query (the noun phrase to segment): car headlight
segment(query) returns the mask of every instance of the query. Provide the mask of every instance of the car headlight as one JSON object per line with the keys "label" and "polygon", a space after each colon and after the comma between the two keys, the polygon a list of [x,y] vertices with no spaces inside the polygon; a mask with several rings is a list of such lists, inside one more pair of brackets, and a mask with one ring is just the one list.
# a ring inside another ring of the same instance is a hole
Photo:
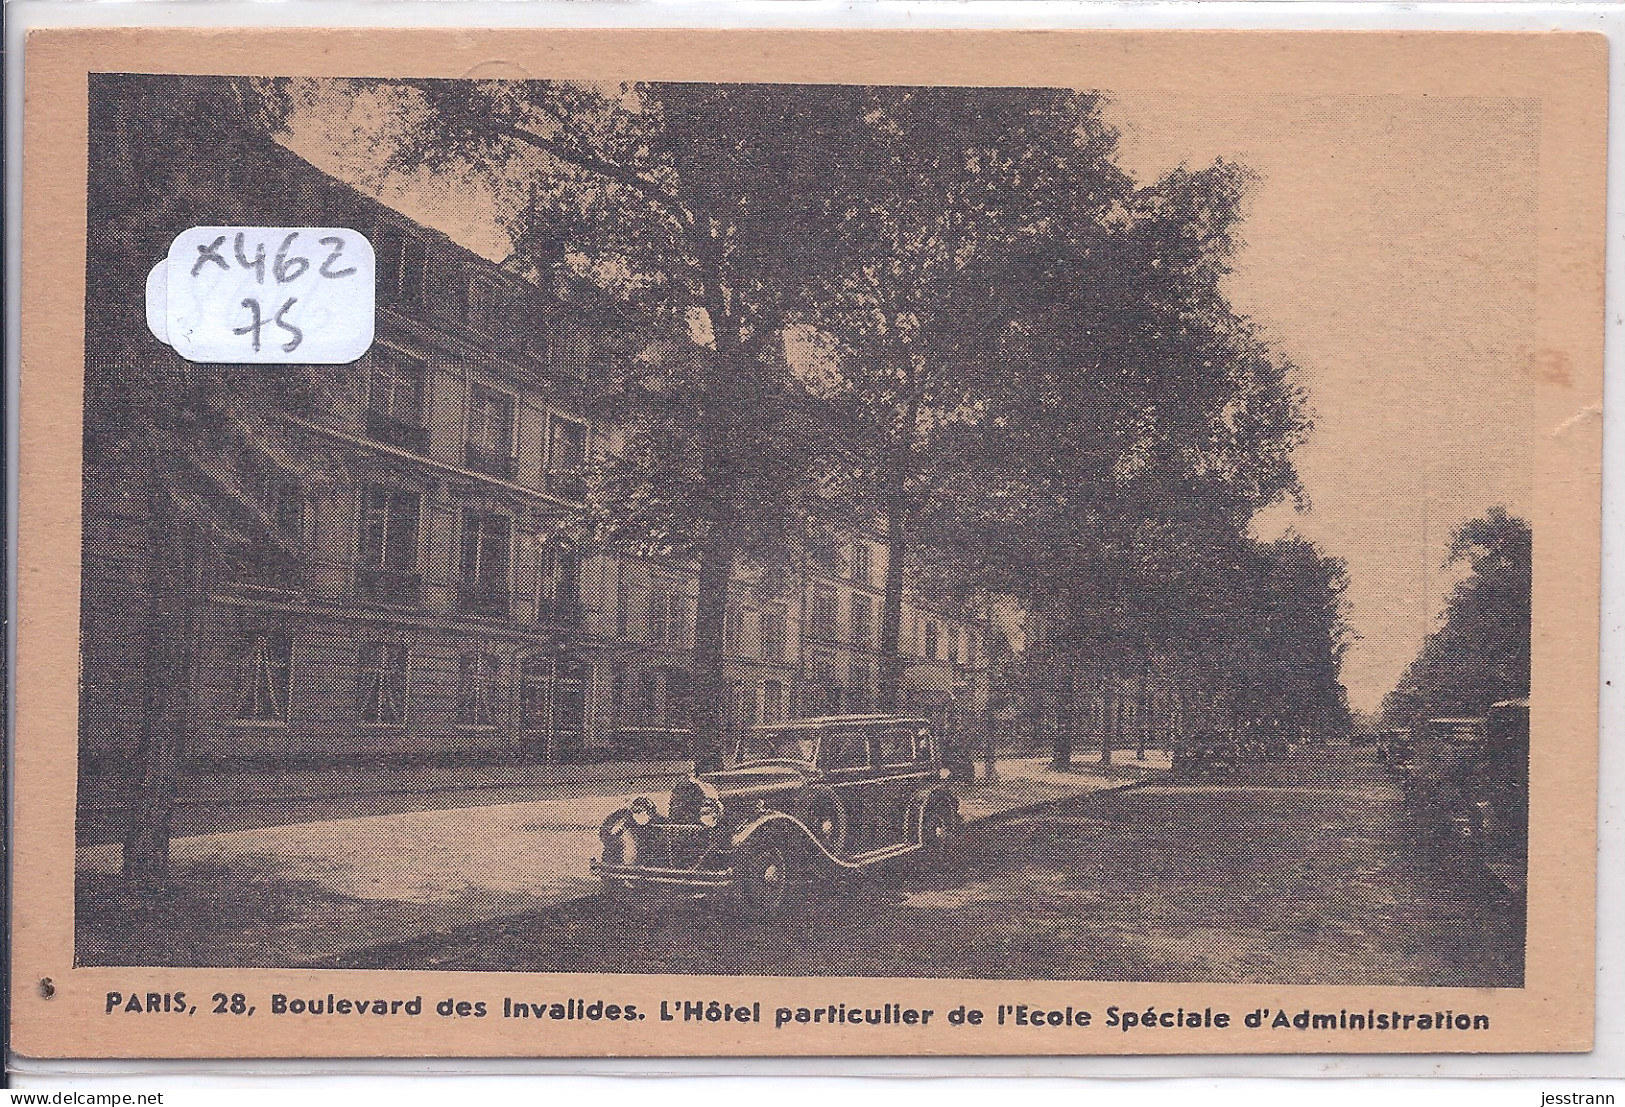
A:
{"label": "car headlight", "polygon": [[722,810],[719,802],[713,798],[708,798],[698,813],[697,820],[701,825],[707,828],[714,828],[721,822]]}
{"label": "car headlight", "polygon": [[630,806],[629,811],[630,817],[635,824],[641,826],[649,825],[658,815],[658,810],[654,802],[647,797],[638,797]]}
{"label": "car headlight", "polygon": [[606,842],[619,837],[625,828],[629,816],[627,811],[623,809],[612,814],[601,824],[599,831],[600,838]]}

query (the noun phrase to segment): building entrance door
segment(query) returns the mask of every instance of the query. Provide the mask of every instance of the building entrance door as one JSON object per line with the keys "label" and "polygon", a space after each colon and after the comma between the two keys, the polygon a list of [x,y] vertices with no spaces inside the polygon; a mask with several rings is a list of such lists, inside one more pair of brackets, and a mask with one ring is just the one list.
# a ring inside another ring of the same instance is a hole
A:
{"label": "building entrance door", "polygon": [[567,761],[580,760],[585,752],[585,719],[587,676],[587,668],[581,660],[571,655],[562,655],[557,659],[553,683],[550,751],[552,760]]}
{"label": "building entrance door", "polygon": [[528,658],[521,663],[520,676],[522,741],[527,754],[546,762],[577,760],[584,751],[587,666],[572,654],[562,653]]}

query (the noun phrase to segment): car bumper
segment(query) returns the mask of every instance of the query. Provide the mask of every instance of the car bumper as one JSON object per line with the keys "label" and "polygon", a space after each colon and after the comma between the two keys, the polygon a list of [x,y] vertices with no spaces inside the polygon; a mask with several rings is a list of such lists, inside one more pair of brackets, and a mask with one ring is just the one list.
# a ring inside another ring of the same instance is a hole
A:
{"label": "car bumper", "polygon": [[602,880],[606,888],[620,892],[661,893],[702,893],[720,891],[733,885],[733,869],[688,869],[633,865],[621,865],[595,860],[590,863],[590,870]]}

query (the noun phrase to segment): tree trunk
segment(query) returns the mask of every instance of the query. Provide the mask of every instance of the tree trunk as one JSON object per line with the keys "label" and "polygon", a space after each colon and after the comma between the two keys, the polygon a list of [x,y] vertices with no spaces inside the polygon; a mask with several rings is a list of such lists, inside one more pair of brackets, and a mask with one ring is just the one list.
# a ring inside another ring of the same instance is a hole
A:
{"label": "tree trunk", "polygon": [[1140,674],[1137,691],[1137,760],[1144,761],[1146,756],[1148,732],[1150,727],[1150,700],[1148,696],[1152,655],[1152,646],[1147,642],[1143,647],[1141,659]]}
{"label": "tree trunk", "polygon": [[[150,606],[143,669],[143,707],[128,821],[123,844],[123,874],[132,891],[149,895],[162,889],[168,879],[171,831],[188,710],[186,684],[188,677],[191,627],[187,614],[195,599],[186,594],[191,581],[192,550],[173,509],[174,467],[155,458],[147,491]],[[153,452],[163,455],[162,444]]]}
{"label": "tree trunk", "polygon": [[1056,729],[1052,769],[1068,770],[1072,766],[1077,713],[1076,709],[1075,680],[1069,672],[1058,680],[1056,692]]}
{"label": "tree trunk", "polygon": [[698,772],[714,771],[721,768],[724,751],[722,747],[724,714],[723,698],[727,689],[723,658],[724,626],[728,589],[734,571],[735,547],[730,527],[718,525],[712,527],[699,555],[698,586],[694,646],[695,669],[689,718],[691,733],[691,754]]}
{"label": "tree trunk", "polygon": [[1033,660],[1030,656],[1025,661],[1022,672],[1022,679],[1025,698],[1022,708],[1025,713],[1028,731],[1028,746],[1036,753],[1044,739],[1043,730],[1046,715],[1043,684],[1039,676],[1034,670]]}
{"label": "tree trunk", "polygon": [[908,554],[906,483],[921,406],[912,366],[905,374],[908,397],[897,436],[884,452],[884,471],[880,475],[887,530],[887,555],[878,647],[880,655],[878,711],[891,712],[898,710],[904,678],[904,661],[900,648],[901,607],[906,559]]}
{"label": "tree trunk", "polygon": [[[1103,712],[1100,765],[1109,765],[1113,763],[1113,752],[1116,743],[1121,714],[1117,696],[1114,690],[1103,695]],[[1113,676],[1115,676],[1115,666],[1113,666]]]}
{"label": "tree trunk", "polygon": [[904,674],[904,664],[900,646],[901,604],[903,589],[903,563],[907,555],[907,541],[897,515],[893,512],[887,524],[887,552],[878,647],[880,655],[878,710],[884,714],[899,710]]}
{"label": "tree trunk", "polygon": [[708,287],[709,309],[718,356],[705,364],[704,392],[718,401],[704,405],[699,442],[702,475],[715,506],[703,534],[698,553],[696,620],[694,636],[694,671],[689,709],[690,751],[697,772],[715,771],[722,767],[727,682],[723,658],[728,594],[735,568],[737,549],[734,524],[738,487],[732,483],[735,470],[725,395],[732,381],[750,370],[741,353],[739,321],[726,316],[719,284]]}
{"label": "tree trunk", "polygon": [[[991,706],[979,714],[980,732],[977,736],[984,764],[983,781],[990,783],[997,782],[999,778],[997,763],[998,751],[994,715]],[[970,771],[974,778],[974,765]]]}

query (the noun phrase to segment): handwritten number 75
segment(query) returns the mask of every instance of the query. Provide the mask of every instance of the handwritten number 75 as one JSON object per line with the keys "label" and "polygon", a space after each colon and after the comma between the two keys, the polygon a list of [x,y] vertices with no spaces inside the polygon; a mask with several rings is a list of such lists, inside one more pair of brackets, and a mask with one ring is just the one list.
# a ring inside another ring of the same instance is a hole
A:
{"label": "handwritten number 75", "polygon": [[299,346],[303,338],[302,330],[284,318],[287,313],[298,301],[298,297],[292,297],[282,304],[270,320],[265,320],[259,300],[245,297],[240,304],[250,312],[250,320],[246,325],[232,329],[235,335],[251,335],[252,350],[259,352],[261,348],[261,333],[266,325],[273,325],[290,333],[292,338],[281,345],[282,352],[291,353]]}

